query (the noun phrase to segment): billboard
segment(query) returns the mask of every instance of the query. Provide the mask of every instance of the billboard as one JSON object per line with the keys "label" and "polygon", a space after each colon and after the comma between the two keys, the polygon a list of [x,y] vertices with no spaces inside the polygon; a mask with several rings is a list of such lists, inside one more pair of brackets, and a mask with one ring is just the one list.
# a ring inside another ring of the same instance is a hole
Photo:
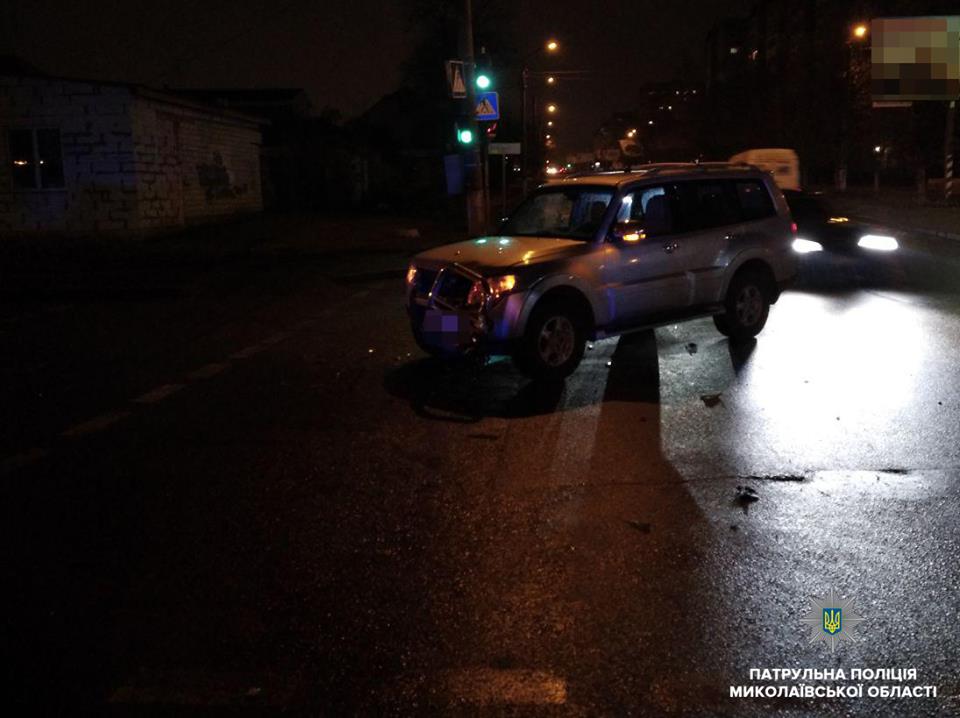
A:
{"label": "billboard", "polygon": [[960,99],[960,16],[930,16],[922,17],[878,18],[871,21],[872,96],[875,101],[952,100]]}

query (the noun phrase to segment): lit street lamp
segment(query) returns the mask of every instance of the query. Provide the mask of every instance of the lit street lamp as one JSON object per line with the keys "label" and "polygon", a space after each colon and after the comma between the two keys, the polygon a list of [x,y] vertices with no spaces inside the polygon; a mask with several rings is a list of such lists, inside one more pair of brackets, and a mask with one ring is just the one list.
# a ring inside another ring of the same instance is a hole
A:
{"label": "lit street lamp", "polygon": [[557,106],[556,105],[551,103],[552,104],[547,105],[546,109],[548,113],[554,114],[557,110]]}
{"label": "lit street lamp", "polygon": [[857,40],[862,40],[868,35],[869,29],[867,25],[863,23],[859,23],[853,27],[852,32],[853,37]]}
{"label": "lit street lamp", "polygon": [[[524,193],[526,193],[528,180],[526,168],[528,167],[528,156],[530,153],[527,147],[527,141],[530,136],[528,129],[528,116],[527,112],[528,104],[528,79],[530,75],[530,70],[528,66],[529,60],[533,57],[531,56],[525,60],[522,72],[522,78],[521,135],[522,149],[521,166],[523,170],[523,187]],[[559,49],[559,43],[554,39],[550,39],[545,44],[545,49],[548,54],[556,53]],[[553,84],[551,75],[548,79],[547,84]]]}

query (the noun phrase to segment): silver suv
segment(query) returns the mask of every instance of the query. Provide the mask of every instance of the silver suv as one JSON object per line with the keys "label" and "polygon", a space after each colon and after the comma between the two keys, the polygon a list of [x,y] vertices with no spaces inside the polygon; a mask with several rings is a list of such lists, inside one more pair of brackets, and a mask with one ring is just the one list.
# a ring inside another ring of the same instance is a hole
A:
{"label": "silver suv", "polygon": [[797,273],[791,246],[796,231],[784,198],[769,174],[752,166],[706,163],[647,165],[642,170],[571,176],[539,186],[503,223],[498,234],[442,246],[416,255],[406,274],[407,306],[415,339],[426,352],[441,356],[509,353],[522,371],[535,378],[562,378],[572,373],[581,361],[586,341],[702,316],[712,316],[718,330],[736,341],[759,334],[784,284]]}

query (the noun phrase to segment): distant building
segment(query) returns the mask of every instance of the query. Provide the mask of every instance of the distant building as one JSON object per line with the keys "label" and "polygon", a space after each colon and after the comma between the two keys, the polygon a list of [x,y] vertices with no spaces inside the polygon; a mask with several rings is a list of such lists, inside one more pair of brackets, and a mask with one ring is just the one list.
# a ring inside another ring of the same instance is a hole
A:
{"label": "distant building", "polygon": [[41,232],[72,233],[136,233],[169,229],[191,224],[262,210],[260,159],[261,127],[265,121],[231,110],[140,86],[45,76],[22,63],[0,58],[0,235]]}

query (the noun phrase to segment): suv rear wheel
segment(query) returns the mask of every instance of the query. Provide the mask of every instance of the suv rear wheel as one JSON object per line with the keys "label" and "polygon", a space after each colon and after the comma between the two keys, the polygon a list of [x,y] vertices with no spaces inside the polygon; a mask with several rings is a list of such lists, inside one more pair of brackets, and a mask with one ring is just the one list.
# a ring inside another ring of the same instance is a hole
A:
{"label": "suv rear wheel", "polygon": [[725,301],[725,313],[713,317],[715,325],[721,333],[733,339],[746,339],[754,337],[763,329],[769,313],[770,301],[767,279],[760,272],[752,271],[743,271],[734,276],[729,287]]}
{"label": "suv rear wheel", "polygon": [[527,324],[526,330],[513,356],[514,363],[525,375],[537,380],[559,380],[569,375],[576,369],[583,357],[586,339],[586,324],[576,306],[569,302],[549,300],[535,307]]}

